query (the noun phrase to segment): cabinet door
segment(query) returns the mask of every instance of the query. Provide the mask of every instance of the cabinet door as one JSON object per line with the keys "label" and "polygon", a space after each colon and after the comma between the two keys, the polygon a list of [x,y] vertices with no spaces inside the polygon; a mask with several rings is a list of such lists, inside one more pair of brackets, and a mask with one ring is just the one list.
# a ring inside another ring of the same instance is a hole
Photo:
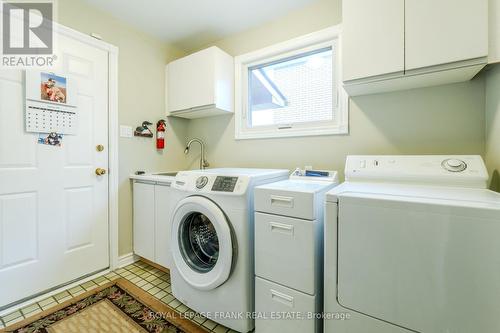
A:
{"label": "cabinet door", "polygon": [[154,261],[155,253],[154,254],[155,216],[155,188],[154,184],[149,183],[135,182],[133,186],[133,229],[134,253],[149,260]]}
{"label": "cabinet door", "polygon": [[402,74],[404,70],[404,0],[345,0],[343,4],[342,60],[343,66],[343,82],[347,81],[389,74]]}
{"label": "cabinet door", "polygon": [[171,268],[172,259],[170,247],[171,227],[171,218],[175,203],[172,197],[173,191],[169,185],[159,184],[155,186],[155,219],[156,223],[155,246],[155,256],[156,254],[155,262],[160,265],[167,268]]}
{"label": "cabinet door", "polygon": [[406,71],[410,70],[488,56],[488,0],[405,0],[405,51]]}
{"label": "cabinet door", "polygon": [[215,104],[215,88],[214,84],[215,66],[215,54],[213,48],[209,48],[169,63],[167,67],[167,103],[169,112],[183,110],[201,106]]}

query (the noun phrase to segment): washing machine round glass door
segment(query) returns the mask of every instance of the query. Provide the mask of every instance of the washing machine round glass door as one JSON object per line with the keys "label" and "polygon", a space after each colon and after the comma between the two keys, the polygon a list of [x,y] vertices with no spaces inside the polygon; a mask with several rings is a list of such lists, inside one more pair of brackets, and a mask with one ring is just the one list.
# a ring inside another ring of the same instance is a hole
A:
{"label": "washing machine round glass door", "polygon": [[175,266],[182,277],[189,285],[201,290],[208,290],[216,288],[226,281],[230,275],[233,258],[233,246],[231,229],[224,213],[215,203],[205,197],[193,196],[181,200],[174,211],[172,229],[172,252]]}

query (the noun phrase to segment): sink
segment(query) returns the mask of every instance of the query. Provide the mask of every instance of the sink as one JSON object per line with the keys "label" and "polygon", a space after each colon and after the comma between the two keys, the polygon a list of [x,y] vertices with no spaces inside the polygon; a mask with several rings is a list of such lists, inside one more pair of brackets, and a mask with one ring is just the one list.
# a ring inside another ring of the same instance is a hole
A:
{"label": "sink", "polygon": [[163,173],[156,173],[152,175],[164,176],[176,177],[174,176],[176,176],[178,172],[165,172]]}

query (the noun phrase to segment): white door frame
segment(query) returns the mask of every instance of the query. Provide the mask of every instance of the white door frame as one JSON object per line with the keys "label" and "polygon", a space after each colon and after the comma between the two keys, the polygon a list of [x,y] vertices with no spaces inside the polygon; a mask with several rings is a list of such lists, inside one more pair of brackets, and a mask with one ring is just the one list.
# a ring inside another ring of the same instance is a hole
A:
{"label": "white door frame", "polygon": [[118,188],[119,182],[118,167],[119,163],[118,154],[118,146],[119,142],[118,137],[118,57],[119,51],[118,47],[62,25],[54,22],[55,32],[66,36],[108,52],[108,136],[108,150],[109,154],[108,175],[108,213],[109,235],[109,259],[110,271],[118,268],[119,262],[118,245],[119,247],[118,234],[118,218],[119,214],[118,203]]}
{"label": "white door frame", "polygon": [[119,50],[118,47],[75,30],[57,23],[53,22],[56,34],[61,34],[73,39],[103,50],[108,53],[108,150],[108,170],[108,217],[109,239],[109,268],[104,271],[71,283],[62,287],[14,306],[10,308],[0,311],[0,315],[4,315],[39,300],[92,279],[101,274],[118,268],[120,263],[118,248],[119,244],[118,237],[118,193],[119,177],[118,172],[119,168],[118,149],[119,140],[118,133],[118,59]]}

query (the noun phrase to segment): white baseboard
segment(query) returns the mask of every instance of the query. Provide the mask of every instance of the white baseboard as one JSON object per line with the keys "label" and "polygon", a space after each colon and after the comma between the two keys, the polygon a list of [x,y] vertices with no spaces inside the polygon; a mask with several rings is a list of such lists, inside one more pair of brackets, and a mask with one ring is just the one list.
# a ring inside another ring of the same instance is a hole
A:
{"label": "white baseboard", "polygon": [[47,292],[43,294],[30,299],[24,302],[0,311],[0,316],[4,316],[15,311],[20,309],[26,306],[31,305],[47,298],[55,295],[59,293],[70,289],[86,282],[107,274],[111,272],[110,268],[100,272],[99,272],[87,277],[80,279],[58,288]]}
{"label": "white baseboard", "polygon": [[120,268],[131,264],[139,260],[139,257],[133,253],[128,253],[130,254],[126,254],[119,257],[118,262],[118,267]]}
{"label": "white baseboard", "polygon": [[[2,316],[17,310],[28,305],[38,302],[46,298],[79,285],[96,278],[104,275],[112,271],[108,269],[82,279],[77,280],[69,284],[48,292],[42,295],[35,297],[24,302],[11,307],[0,311],[0,316]],[[132,253],[130,253],[119,257],[118,262],[118,268],[120,268],[131,264],[139,260],[138,256]]]}

